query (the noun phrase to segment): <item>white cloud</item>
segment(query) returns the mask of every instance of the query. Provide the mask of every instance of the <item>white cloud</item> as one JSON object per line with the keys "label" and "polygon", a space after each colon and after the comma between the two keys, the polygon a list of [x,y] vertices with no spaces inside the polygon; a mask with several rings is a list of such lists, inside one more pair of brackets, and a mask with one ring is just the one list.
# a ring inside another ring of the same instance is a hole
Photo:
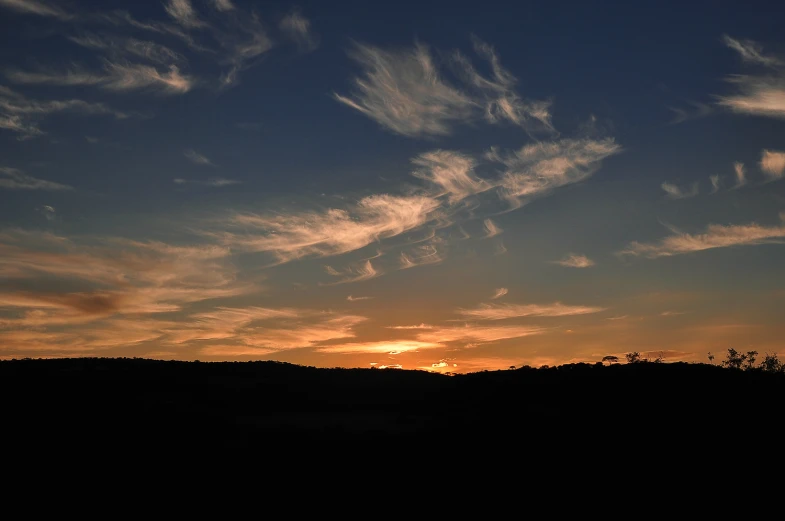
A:
{"label": "white cloud", "polygon": [[42,205],[35,210],[42,214],[47,221],[53,221],[57,220],[57,217],[55,208],[49,205]]}
{"label": "white cloud", "polygon": [[490,218],[486,218],[483,222],[484,227],[485,231],[485,238],[488,238],[496,236],[502,233],[503,230],[496,225]]}
{"label": "white cloud", "polygon": [[450,133],[452,124],[470,119],[475,104],[472,99],[443,81],[428,50],[424,45],[416,45],[414,49],[399,51],[385,51],[372,46],[356,44],[351,56],[366,70],[363,78],[355,78],[355,92],[349,96],[334,94],[335,99],[361,112],[389,130],[410,137],[433,135],[446,135]]}
{"label": "white cloud", "polygon": [[785,60],[776,56],[767,56],[762,53],[762,47],[755,42],[749,41],[741,41],[725,36],[725,44],[739,52],[743,60],[752,64],[766,66],[769,70],[766,74],[752,75],[738,75],[732,76],[726,81],[738,87],[738,94],[729,96],[719,96],[719,105],[723,106],[734,112],[780,118],[785,118]]}
{"label": "white cloud", "polygon": [[764,173],[772,180],[782,179],[785,174],[785,152],[764,150],[762,152],[762,158],[760,162],[760,166]]}
{"label": "white cloud", "polygon": [[747,181],[746,180],[746,173],[744,164],[740,162],[734,162],[734,170],[736,179],[736,183],[734,188],[738,188],[745,185]]}
{"label": "white cloud", "polygon": [[293,10],[291,13],[282,18],[279,24],[280,30],[290,39],[295,42],[300,49],[305,52],[311,51],[318,47],[319,41],[318,36],[313,33],[310,21],[302,15],[299,10]]}
{"label": "white cloud", "polygon": [[732,225],[726,226],[713,224],[709,225],[706,232],[701,234],[676,233],[656,243],[640,243],[635,241],[619,254],[653,258],[683,254],[717,248],[782,242],[785,237],[785,226],[781,225],[769,226],[763,226],[753,223],[745,225]]}
{"label": "white cloud", "polygon": [[192,149],[186,149],[183,153],[186,158],[193,163],[199,165],[215,166],[210,159],[196,151]]}
{"label": "white cloud", "polygon": [[382,194],[365,197],[349,210],[339,209],[330,209],[324,212],[304,212],[274,215],[236,214],[224,225],[243,229],[243,234],[223,230],[213,235],[226,243],[247,251],[270,252],[282,263],[307,256],[330,256],[357,250],[379,240],[396,236],[419,227],[433,217],[432,213],[438,208],[438,202],[431,198],[420,196],[395,196]]}
{"label": "white cloud", "polygon": [[73,16],[60,8],[45,1],[39,0],[0,0],[0,6],[6,7],[17,12],[27,14],[33,14],[41,16],[52,17],[57,18],[64,21],[73,18]]}
{"label": "white cloud", "polygon": [[611,138],[601,140],[581,139],[570,139],[526,145],[519,150],[510,154],[504,155],[494,148],[486,155],[488,159],[504,164],[506,169],[500,182],[503,197],[509,201],[516,208],[536,197],[544,195],[556,188],[584,180],[591,176],[599,167],[602,160],[620,151],[621,147]]}
{"label": "white cloud", "polygon": [[698,184],[696,181],[689,190],[683,189],[671,183],[663,182],[660,187],[667,193],[667,197],[674,199],[680,199],[692,197],[696,196],[699,192]]}
{"label": "white cloud", "polygon": [[112,62],[104,59],[104,70],[97,73],[76,69],[59,72],[54,71],[28,72],[15,70],[6,72],[6,76],[14,82],[26,84],[48,84],[66,86],[76,86],[93,85],[115,91],[150,90],[166,94],[181,94],[190,91],[195,82],[190,76],[181,74],[178,67],[170,64],[168,72],[162,72],[152,66],[127,62]]}
{"label": "white cloud", "polygon": [[499,320],[504,319],[534,316],[541,317],[554,317],[579,315],[597,313],[605,310],[605,308],[588,306],[569,306],[557,302],[552,304],[544,305],[531,304],[527,305],[511,304],[483,304],[476,308],[472,309],[460,309],[456,312],[461,315],[481,320]]}
{"label": "white cloud", "polygon": [[595,262],[590,259],[584,255],[570,253],[564,258],[560,260],[551,262],[558,264],[565,267],[580,268],[585,268],[590,267],[595,265]]}
{"label": "white cloud", "polygon": [[508,294],[508,289],[503,287],[495,290],[494,295],[490,298],[494,300],[502,297]]}
{"label": "white cloud", "polygon": [[454,204],[471,195],[485,191],[493,187],[490,183],[474,175],[475,160],[468,156],[454,151],[436,150],[419,155],[411,161],[422,169],[413,172],[414,176],[428,182],[437,187],[436,197],[447,195],[450,204]]}
{"label": "white cloud", "polygon": [[720,176],[718,175],[711,175],[709,177],[712,187],[711,194],[715,193],[719,190],[720,186]]}
{"label": "white cloud", "polygon": [[171,17],[181,25],[187,28],[195,28],[204,26],[206,24],[200,20],[190,1],[191,0],[168,0],[167,4],[165,4],[165,10]]}
{"label": "white cloud", "polygon": [[52,191],[63,190],[72,190],[73,187],[66,185],[33,177],[28,175],[17,169],[6,167],[0,167],[0,188],[22,190],[48,190]]}

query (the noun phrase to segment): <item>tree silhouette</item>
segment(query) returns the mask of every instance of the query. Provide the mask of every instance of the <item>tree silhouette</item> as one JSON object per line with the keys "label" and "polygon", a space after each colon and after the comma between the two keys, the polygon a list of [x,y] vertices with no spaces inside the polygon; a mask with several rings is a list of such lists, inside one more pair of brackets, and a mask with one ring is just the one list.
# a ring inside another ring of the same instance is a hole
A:
{"label": "tree silhouette", "polygon": [[610,355],[608,355],[602,358],[602,362],[608,362],[609,367],[610,366],[614,363],[618,363],[620,359],[616,356]]}
{"label": "tree silhouette", "polygon": [[763,371],[776,373],[785,371],[785,367],[782,363],[778,358],[776,354],[769,354],[767,353],[764,358],[760,365],[760,367]]}
{"label": "tree silhouette", "polygon": [[756,351],[748,351],[746,355],[746,363],[743,367],[748,370],[754,368],[754,366],[758,352]]}
{"label": "tree silhouette", "polygon": [[640,353],[636,351],[636,352],[627,353],[625,356],[627,361],[627,363],[639,363],[643,361],[641,358],[641,354]]}
{"label": "tree silhouette", "polygon": [[722,366],[725,367],[735,369],[741,369],[743,365],[747,358],[747,355],[739,352],[732,348],[730,348],[726,356],[726,360],[722,361]]}

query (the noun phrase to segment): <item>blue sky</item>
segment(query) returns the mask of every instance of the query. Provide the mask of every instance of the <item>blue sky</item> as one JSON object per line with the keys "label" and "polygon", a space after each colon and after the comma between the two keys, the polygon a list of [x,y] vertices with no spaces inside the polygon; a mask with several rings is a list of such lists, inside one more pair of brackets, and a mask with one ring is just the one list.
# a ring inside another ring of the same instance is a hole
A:
{"label": "blue sky", "polygon": [[783,354],[781,312],[785,296],[785,43],[778,23],[785,9],[771,2],[653,3],[485,3],[249,2],[238,0],[166,0],[161,2],[0,0],[0,356],[129,356],[213,360],[275,359],[320,366],[384,366],[453,371],[598,360],[634,350],[662,354],[669,360],[703,360],[730,347]]}

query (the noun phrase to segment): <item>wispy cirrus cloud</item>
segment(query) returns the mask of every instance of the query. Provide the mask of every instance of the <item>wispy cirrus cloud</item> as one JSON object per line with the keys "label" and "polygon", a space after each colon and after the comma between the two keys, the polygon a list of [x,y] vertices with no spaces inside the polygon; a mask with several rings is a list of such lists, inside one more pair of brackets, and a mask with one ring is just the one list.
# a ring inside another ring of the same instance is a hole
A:
{"label": "wispy cirrus cloud", "polygon": [[317,352],[340,354],[388,354],[393,355],[429,349],[440,348],[444,348],[443,344],[436,342],[429,342],[414,340],[390,340],[386,341],[362,342],[333,345],[317,348]]}
{"label": "wispy cirrus cloud", "polygon": [[407,252],[401,252],[399,259],[400,259],[400,269],[407,269],[425,265],[437,264],[443,261],[444,257],[437,248],[435,245],[427,245],[421,246]]}
{"label": "wispy cirrus cloud", "polygon": [[16,190],[47,190],[52,191],[69,190],[73,190],[73,187],[59,183],[40,179],[26,174],[20,170],[8,167],[0,167],[0,188]]}
{"label": "wispy cirrus cloud", "polygon": [[469,59],[458,51],[452,53],[452,68],[456,73],[456,81],[450,82],[436,65],[428,48],[420,43],[410,49],[390,51],[362,44],[355,44],[350,56],[363,67],[365,75],[361,78],[355,78],[355,91],[348,96],[335,94],[335,99],[361,112],[388,130],[410,137],[449,135],[456,124],[473,122],[482,119],[490,123],[507,121],[529,130],[535,127],[551,130],[549,102],[524,100],[515,92],[516,78],[502,66],[493,47],[473,37],[474,52],[490,64],[491,77],[480,75]]}
{"label": "wispy cirrus cloud", "polygon": [[595,265],[595,262],[588,258],[587,256],[578,254],[570,253],[562,259],[555,261],[551,261],[554,263],[565,267],[578,268],[587,268]]}
{"label": "wispy cirrus cloud", "polygon": [[763,171],[770,180],[775,180],[782,179],[785,174],[785,152],[767,150],[763,150],[760,165],[761,170]]}
{"label": "wispy cirrus cloud", "polygon": [[697,234],[692,234],[675,231],[674,235],[667,237],[656,243],[642,243],[635,241],[629,244],[620,254],[654,258],[670,256],[706,250],[710,249],[782,242],[785,237],[785,225],[764,226],[754,223],[744,225],[731,225],[727,226],[714,224],[709,225],[705,233]]}
{"label": "wispy cirrus cloud", "polygon": [[507,288],[501,287],[503,288],[498,288],[494,291],[494,295],[490,298],[493,300],[500,298],[508,294],[508,292],[509,292]]}
{"label": "wispy cirrus cloud", "polygon": [[673,199],[681,199],[693,197],[699,194],[699,190],[698,183],[696,182],[688,189],[680,187],[674,184],[666,182],[662,182],[661,187],[667,194],[667,197]]}
{"label": "wispy cirrus cloud", "polygon": [[[229,227],[229,231],[205,232],[228,244],[247,251],[269,252],[281,263],[308,256],[330,256],[357,250],[379,240],[396,236],[419,227],[433,217],[432,213],[438,208],[438,202],[427,196],[395,196],[382,194],[365,197],[349,209],[330,209],[324,212],[312,212],[306,211],[275,215],[236,214],[222,224]],[[231,228],[242,228],[245,233],[233,232]]]}
{"label": "wispy cirrus cloud", "polygon": [[490,218],[486,218],[483,222],[484,230],[485,228],[485,233],[484,237],[487,238],[494,237],[502,233],[504,231],[494,223]]}
{"label": "wispy cirrus cloud", "polygon": [[241,184],[242,182],[238,180],[229,179],[221,177],[213,177],[206,180],[199,180],[180,178],[173,179],[173,183],[180,185],[193,184],[205,186],[216,187],[232,186],[233,185]]}
{"label": "wispy cirrus cloud", "polygon": [[76,36],[68,36],[69,40],[85,48],[97,50],[110,54],[116,59],[132,57],[145,59],[163,66],[167,66],[171,64],[185,64],[188,60],[181,54],[164,45],[150,41],[139,40],[135,38],[114,36],[91,33],[84,33]]}
{"label": "wispy cirrus cloud", "polygon": [[602,140],[584,139],[568,139],[527,145],[512,153],[502,154],[494,147],[486,156],[489,160],[503,164],[506,168],[499,183],[502,195],[514,208],[519,207],[534,198],[545,195],[557,188],[582,181],[590,177],[599,167],[602,160],[621,151],[621,147],[610,137]]}
{"label": "wispy cirrus cloud", "polygon": [[368,300],[372,299],[375,297],[367,296],[356,296],[349,295],[346,300],[350,302]]}
{"label": "wispy cirrus cloud", "polygon": [[50,70],[42,70],[38,72],[29,72],[17,70],[6,71],[6,76],[12,81],[23,84],[45,84],[65,86],[98,86],[109,90],[120,91],[147,90],[164,94],[180,94],[188,92],[195,85],[195,80],[186,74],[181,74],[179,68],[175,65],[170,65],[167,72],[152,66],[124,61],[114,62],[103,60],[103,71],[93,72],[77,68],[62,71]]}
{"label": "wispy cirrus cloud", "polygon": [[366,281],[380,276],[382,272],[374,268],[370,260],[366,260],[355,266],[351,266],[342,271],[338,271],[327,265],[327,273],[336,277],[341,277],[338,281],[333,282],[327,285],[332,285]]}
{"label": "wispy cirrus cloud", "polygon": [[21,138],[35,137],[44,134],[39,125],[39,121],[51,114],[65,112],[86,115],[109,115],[119,119],[129,118],[131,114],[116,110],[103,103],[92,103],[77,99],[40,101],[30,99],[4,86],[0,86],[0,127],[20,134]]}
{"label": "wispy cirrus cloud", "polygon": [[388,130],[410,137],[448,135],[453,124],[470,119],[475,106],[472,99],[443,80],[427,47],[419,44],[412,49],[396,51],[386,51],[376,47],[357,43],[349,55],[364,68],[364,77],[354,79],[355,92],[348,96],[333,94],[336,100],[364,114]]}
{"label": "wispy cirrus cloud", "polygon": [[689,102],[690,107],[689,109],[676,107],[668,107],[675,115],[669,124],[678,124],[690,120],[699,119],[711,115],[715,110],[712,106],[704,103],[696,102]]}
{"label": "wispy cirrus cloud", "polygon": [[310,21],[302,15],[301,10],[295,9],[287,15],[282,18],[279,23],[279,28],[284,34],[288,38],[294,42],[302,52],[310,52],[317,48],[319,44],[319,37],[312,30]]}
{"label": "wispy cirrus cloud", "polygon": [[65,21],[71,20],[74,16],[53,3],[42,0],[0,0],[0,7],[4,7],[17,12],[25,14],[31,14],[48,17],[56,18]]}
{"label": "wispy cirrus cloud", "polygon": [[231,0],[211,0],[215,8],[220,11],[230,11],[235,9],[235,7]]}
{"label": "wispy cirrus cloud", "polygon": [[734,170],[736,181],[734,188],[739,188],[747,184],[746,174],[746,170],[744,164],[740,162],[734,162]]}
{"label": "wispy cirrus cloud", "polygon": [[720,190],[720,183],[721,183],[719,175],[711,175],[710,177],[709,175],[710,182],[712,186],[712,189],[710,193],[713,194]]}
{"label": "wispy cirrus cloud", "polygon": [[535,326],[480,326],[468,324],[463,326],[451,327],[437,327],[433,329],[420,332],[416,335],[417,340],[425,342],[443,343],[456,342],[470,342],[465,347],[475,347],[481,343],[487,343],[523,337],[545,333],[547,329]]}
{"label": "wispy cirrus cloud", "polygon": [[785,118],[785,58],[777,56],[765,55],[762,46],[750,40],[740,41],[724,35],[724,43],[739,53],[743,61],[755,65],[765,67],[765,71],[757,75],[736,75],[729,77],[727,81],[738,88],[738,93],[730,96],[719,96],[719,105],[738,113],[779,118]]}
{"label": "wispy cirrus cloud", "polygon": [[519,304],[483,304],[476,308],[470,309],[460,309],[456,312],[463,316],[481,320],[498,320],[533,316],[534,317],[554,317],[580,315],[596,313],[606,310],[606,308],[591,306],[571,306],[556,302],[556,303],[544,305],[532,304],[523,305]]}
{"label": "wispy cirrus cloud", "polygon": [[168,0],[164,7],[167,13],[178,23],[184,27],[189,29],[202,27],[207,24],[199,19],[198,15],[190,1],[191,0]]}
{"label": "wispy cirrus cloud", "polygon": [[471,195],[489,190],[494,185],[476,176],[474,172],[476,161],[467,155],[457,152],[442,150],[436,150],[419,155],[411,161],[420,168],[414,171],[412,175],[425,181],[436,187],[435,197],[446,195],[450,204],[454,204]]}
{"label": "wispy cirrus cloud", "polygon": [[184,157],[194,164],[208,166],[216,166],[211,160],[204,155],[192,149],[186,149],[183,153]]}

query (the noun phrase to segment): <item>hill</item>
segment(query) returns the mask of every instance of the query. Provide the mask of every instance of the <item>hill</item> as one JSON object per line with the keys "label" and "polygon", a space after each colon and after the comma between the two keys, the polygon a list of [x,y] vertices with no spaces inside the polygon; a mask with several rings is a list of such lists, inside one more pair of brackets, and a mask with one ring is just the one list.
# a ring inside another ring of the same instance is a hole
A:
{"label": "hill", "polygon": [[712,365],[639,363],[622,365],[576,364],[540,369],[529,368],[448,376],[419,371],[366,369],[322,369],[277,362],[187,362],[134,359],[77,358],[72,359],[0,361],[0,391],[5,398],[4,413],[6,447],[132,447],[150,451],[167,444],[183,449],[221,448],[254,451],[276,447],[326,447],[332,444],[385,446],[410,443],[448,445],[513,443],[517,446],[555,446],[557,442],[595,448],[625,444],[669,446],[715,439],[757,439],[777,429],[785,386],[785,374],[727,369]]}

